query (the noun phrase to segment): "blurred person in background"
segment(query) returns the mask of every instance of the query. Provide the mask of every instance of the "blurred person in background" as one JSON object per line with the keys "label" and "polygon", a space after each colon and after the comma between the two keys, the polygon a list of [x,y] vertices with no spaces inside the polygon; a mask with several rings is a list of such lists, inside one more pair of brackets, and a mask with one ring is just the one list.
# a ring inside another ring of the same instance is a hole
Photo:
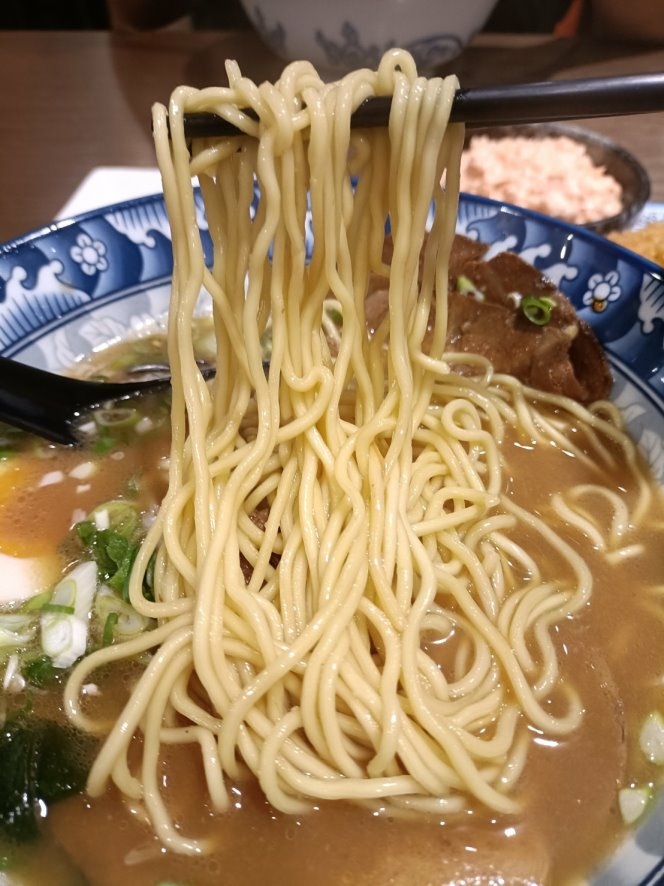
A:
{"label": "blurred person in background", "polygon": [[[553,33],[559,36],[572,36],[578,33],[590,34],[605,39],[651,43],[664,42],[664,0],[545,0],[498,0],[484,30],[519,33]],[[195,28],[233,28],[250,26],[239,0],[107,0],[111,26],[118,29],[129,28],[158,27],[180,16],[188,17]]]}
{"label": "blurred person in background", "polygon": [[583,33],[620,42],[638,42],[653,43],[664,42],[664,0],[545,0],[498,0],[484,30],[517,33],[552,33],[562,37]]}
{"label": "blurred person in background", "polygon": [[[249,28],[250,24],[239,0],[28,0],[0,0],[0,29],[90,29],[137,30],[177,25],[198,29],[217,28],[226,29]],[[553,33],[559,36],[571,36],[581,33],[619,42],[664,43],[664,0],[498,0],[484,30],[517,33]]]}

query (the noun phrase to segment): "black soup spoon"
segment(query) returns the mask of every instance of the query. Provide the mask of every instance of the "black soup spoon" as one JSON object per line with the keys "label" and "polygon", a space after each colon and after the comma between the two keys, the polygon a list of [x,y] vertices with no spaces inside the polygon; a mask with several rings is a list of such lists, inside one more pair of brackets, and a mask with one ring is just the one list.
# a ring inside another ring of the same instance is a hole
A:
{"label": "black soup spoon", "polygon": [[[86,415],[97,406],[110,401],[124,400],[135,395],[165,389],[171,384],[167,370],[157,377],[136,379],[125,382],[95,381],[64,376],[37,368],[0,356],[0,421],[35,434],[55,443],[70,445],[82,444],[83,438],[77,429]],[[214,371],[207,367],[202,370],[207,378]]]}

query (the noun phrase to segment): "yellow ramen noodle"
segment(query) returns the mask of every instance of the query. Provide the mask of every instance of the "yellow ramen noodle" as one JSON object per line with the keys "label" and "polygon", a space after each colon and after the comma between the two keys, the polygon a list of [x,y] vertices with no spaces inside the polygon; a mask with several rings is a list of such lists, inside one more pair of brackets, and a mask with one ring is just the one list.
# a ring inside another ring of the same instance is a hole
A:
{"label": "yellow ramen noodle", "polygon": [[[608,405],[590,412],[574,403],[525,389],[511,377],[497,377],[482,358],[445,355],[448,256],[455,225],[463,127],[447,124],[456,80],[419,78],[409,55],[397,50],[384,56],[377,71],[359,70],[335,84],[323,84],[309,63],[291,64],[276,84],[254,84],[228,63],[228,88],[176,89],[167,108],[154,108],[154,133],[172,230],[175,264],[167,343],[174,381],[169,489],[132,572],[130,599],[136,610],[159,621],[155,630],[93,653],[78,665],[66,689],[67,713],[80,728],[107,735],[89,776],[88,792],[98,797],[111,781],[132,802],[141,802],[158,837],[176,852],[197,854],[208,847],[177,829],[161,790],[160,761],[170,745],[199,745],[212,810],[229,809],[228,783],[250,769],[273,808],[298,815],[325,798],[362,803],[374,808],[446,815],[479,805],[504,814],[519,809],[518,783],[530,744],[529,727],[556,739],[578,728],[584,705],[573,685],[560,679],[554,629],[589,602],[593,581],[585,560],[543,518],[511,500],[500,448],[507,437],[562,445],[588,465],[612,466],[614,445],[637,473],[635,454]],[[154,652],[116,723],[95,723],[80,705],[81,688],[95,668],[149,651]],[[202,288],[212,297],[216,340],[217,378],[206,384],[193,357],[192,326]],[[187,145],[182,116],[188,111],[212,111],[235,123],[244,136]],[[369,272],[389,275],[389,314],[384,327],[369,335],[363,316]],[[352,110],[371,95],[393,96],[389,128],[350,133]],[[638,475],[642,495],[628,516],[616,495],[605,506],[614,516],[610,555],[624,557],[620,529],[626,519],[638,523],[649,498],[646,478]],[[334,359],[323,331],[323,303],[332,294],[340,307],[344,327]],[[212,268],[205,265],[193,185],[200,181],[214,251]],[[572,522],[598,531],[583,506],[591,488],[564,497]],[[156,550],[155,601],[141,594],[142,576]],[[382,253],[388,219],[394,243],[394,262],[386,269]],[[269,369],[263,365],[261,340],[269,323],[273,340]],[[314,236],[313,255],[307,261],[305,243],[309,222]],[[436,318],[426,353],[421,346],[432,314]],[[432,199],[436,210],[429,238],[425,234]],[[256,182],[261,198],[252,210]]]}

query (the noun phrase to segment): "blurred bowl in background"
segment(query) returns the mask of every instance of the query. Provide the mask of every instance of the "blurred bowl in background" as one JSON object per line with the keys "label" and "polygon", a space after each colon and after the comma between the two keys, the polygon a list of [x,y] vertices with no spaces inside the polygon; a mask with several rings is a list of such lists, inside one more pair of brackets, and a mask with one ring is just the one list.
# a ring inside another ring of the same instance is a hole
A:
{"label": "blurred bowl in background", "polygon": [[427,74],[459,53],[486,21],[497,0],[373,0],[333,0],[326,2],[311,0],[241,0],[242,5],[260,36],[275,53],[286,60],[306,59],[312,62],[322,75],[336,76],[361,67],[375,68],[384,52],[396,46],[408,50],[414,57],[421,73]]}
{"label": "blurred bowl in background", "polygon": [[[580,127],[565,124],[551,123],[491,127],[467,131],[462,171],[461,188],[467,192],[511,203],[557,217],[599,233],[625,229],[643,208],[650,196],[650,178],[640,162],[627,150],[606,137]],[[470,144],[481,135],[490,141],[476,141],[471,153]]]}

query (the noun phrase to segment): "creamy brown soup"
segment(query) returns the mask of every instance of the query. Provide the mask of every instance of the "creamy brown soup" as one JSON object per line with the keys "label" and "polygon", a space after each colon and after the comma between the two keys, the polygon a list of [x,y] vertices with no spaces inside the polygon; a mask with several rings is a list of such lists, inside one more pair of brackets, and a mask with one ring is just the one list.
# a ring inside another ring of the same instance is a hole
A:
{"label": "creamy brown soup", "polygon": [[[351,884],[489,883],[497,876],[510,883],[570,883],[587,872],[616,845],[626,830],[618,806],[618,789],[630,785],[650,785],[660,782],[660,768],[646,761],[637,741],[640,726],[651,711],[664,708],[664,609],[653,588],[661,583],[661,552],[664,545],[664,504],[658,491],[638,537],[643,553],[611,565],[574,529],[564,534],[587,560],[594,577],[593,599],[582,615],[566,621],[556,632],[562,682],[569,681],[580,693],[585,710],[581,729],[560,742],[532,731],[528,763],[516,789],[523,810],[518,816],[499,816],[471,806],[466,814],[445,820],[399,817],[341,803],[322,803],[308,815],[294,817],[272,811],[251,779],[235,784],[233,811],[217,817],[208,809],[199,752],[179,745],[163,759],[163,784],[178,825],[187,833],[210,838],[211,854],[194,860],[164,851],[136,808],[129,808],[113,789],[96,801],[79,794],[52,806],[43,822],[41,839],[22,847],[8,846],[10,882],[44,884],[89,883],[98,886],[125,883],[150,886],[164,881],[191,884]],[[146,511],[157,503],[164,490],[168,434],[164,428],[98,454],[39,446],[35,452],[28,445],[0,475],[0,551],[13,556],[55,551],[64,570],[76,555],[68,540],[72,523],[103,501],[129,495]],[[504,448],[512,496],[556,526],[551,499],[562,487],[599,480],[599,474],[555,446],[532,446],[514,438]],[[142,664],[95,676],[101,694],[92,700],[93,708],[118,710]],[[45,691],[28,691],[13,698],[10,706],[21,706],[29,695],[35,714],[62,720],[61,686]],[[626,470],[600,478],[610,489],[623,490],[628,502],[637,492],[626,484]],[[72,474],[72,469],[87,459],[100,466],[84,484]],[[144,342],[137,360],[160,359],[160,341]],[[58,483],[40,484],[44,474],[63,475]],[[428,650],[444,667],[447,654],[432,648]],[[112,351],[105,360],[117,368],[117,356]],[[597,504],[598,522],[608,517]]]}
{"label": "creamy brown soup", "polygon": [[[647,762],[637,743],[640,726],[651,711],[664,708],[664,608],[653,587],[662,587],[661,552],[664,547],[664,506],[657,492],[638,538],[643,553],[611,565],[575,530],[562,531],[588,561],[595,579],[592,600],[581,615],[565,621],[555,633],[562,679],[577,687],[584,704],[582,728],[560,742],[530,730],[531,745],[525,771],[515,788],[523,809],[516,817],[489,814],[479,808],[446,820],[398,817],[340,803],[321,804],[308,815],[293,817],[272,811],[251,779],[233,786],[234,809],[217,817],[208,808],[199,751],[180,746],[162,761],[163,786],[179,827],[188,834],[210,838],[212,853],[196,860],[166,852],[141,818],[140,809],[127,806],[113,789],[96,801],[80,794],[50,806],[39,840],[19,848],[9,847],[8,871],[11,883],[155,886],[163,882],[183,884],[355,884],[531,883],[566,884],[587,873],[615,847],[626,830],[618,806],[618,790],[624,786],[658,784],[661,778],[660,768]],[[83,492],[69,474],[81,454],[52,448],[18,455],[10,493],[0,489],[0,550],[21,554],[28,526],[31,547],[57,550],[64,569],[74,555],[67,539],[75,515],[111,498],[132,494],[148,509],[164,490],[163,457],[168,446],[165,431],[130,444],[116,443],[108,453],[88,456],[102,465]],[[623,469],[603,476],[555,446],[531,446],[513,438],[504,448],[512,496],[561,530],[552,506],[552,495],[571,484],[600,481],[634,499],[636,492]],[[124,669],[94,676],[101,694],[90,699],[93,711],[107,706],[118,711],[137,672]],[[62,718],[60,685],[50,691],[27,691],[12,698],[12,706],[24,705],[29,693],[35,714]],[[65,482],[39,487],[39,479],[45,472],[62,471]],[[554,576],[559,565],[551,561],[546,568]],[[598,504],[598,521],[607,517]]]}

